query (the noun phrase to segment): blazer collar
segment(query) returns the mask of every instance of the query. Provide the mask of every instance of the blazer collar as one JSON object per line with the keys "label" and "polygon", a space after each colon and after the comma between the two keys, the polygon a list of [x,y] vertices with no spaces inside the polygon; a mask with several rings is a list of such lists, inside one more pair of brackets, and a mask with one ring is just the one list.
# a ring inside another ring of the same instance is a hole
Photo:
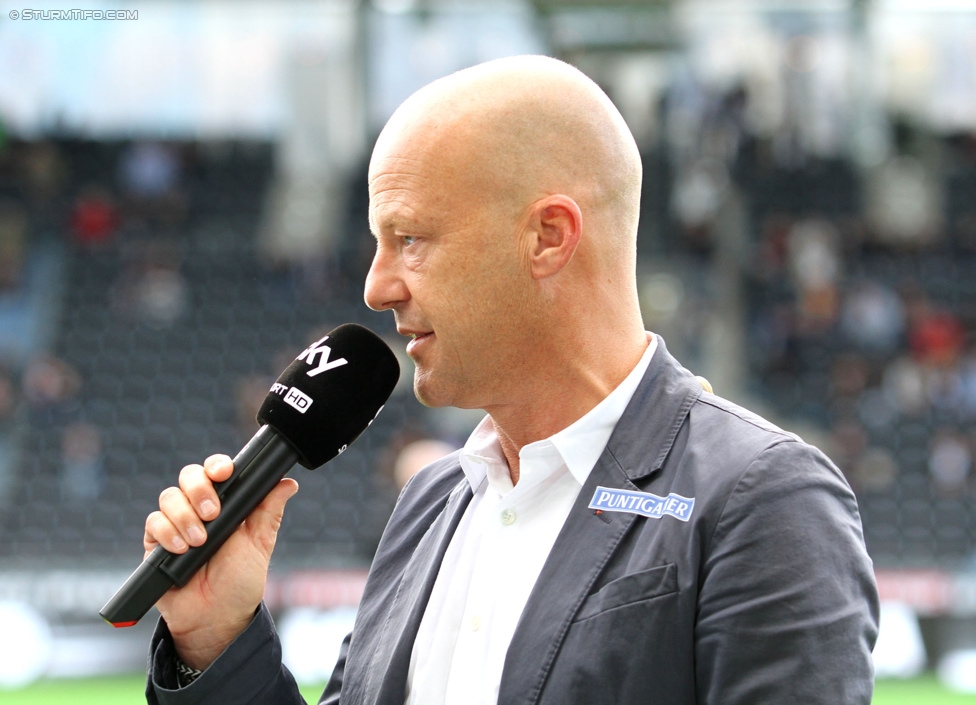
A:
{"label": "blazer collar", "polygon": [[700,397],[703,391],[700,382],[668,352],[664,339],[658,336],[658,348],[643,378],[609,440],[604,455],[609,452],[629,480],[634,481],[641,479],[661,468],[670,452],[676,437],[692,406]]}

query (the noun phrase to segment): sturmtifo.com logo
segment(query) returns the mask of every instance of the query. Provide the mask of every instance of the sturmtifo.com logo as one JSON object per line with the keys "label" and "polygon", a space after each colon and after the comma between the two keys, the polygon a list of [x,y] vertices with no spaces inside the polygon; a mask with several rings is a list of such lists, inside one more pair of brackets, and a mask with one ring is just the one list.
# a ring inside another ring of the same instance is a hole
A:
{"label": "sturmtifo.com logo", "polygon": [[12,10],[7,14],[10,20],[45,20],[49,21],[82,20],[138,20],[138,10],[83,10],[79,9],[61,10],[49,10],[24,9],[20,10]]}

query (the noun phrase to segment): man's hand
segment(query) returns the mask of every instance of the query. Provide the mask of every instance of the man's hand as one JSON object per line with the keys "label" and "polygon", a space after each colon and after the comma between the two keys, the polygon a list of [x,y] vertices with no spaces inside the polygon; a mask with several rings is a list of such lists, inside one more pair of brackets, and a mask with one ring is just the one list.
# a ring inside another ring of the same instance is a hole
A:
{"label": "man's hand", "polygon": [[[157,606],[168,626],[180,658],[192,668],[205,669],[247,627],[263,597],[268,568],[286,502],[298,491],[298,485],[293,479],[284,478],[198,573],[182,588],[172,588],[158,601]],[[207,540],[203,521],[210,521],[219,514],[220,504],[213,484],[227,479],[233,471],[232,461],[227,455],[212,455],[202,465],[187,465],[179,475],[179,487],[169,487],[160,494],[159,511],[152,512],[146,519],[144,545],[147,555],[159,544],[172,553],[183,554],[189,546],[200,546]]]}

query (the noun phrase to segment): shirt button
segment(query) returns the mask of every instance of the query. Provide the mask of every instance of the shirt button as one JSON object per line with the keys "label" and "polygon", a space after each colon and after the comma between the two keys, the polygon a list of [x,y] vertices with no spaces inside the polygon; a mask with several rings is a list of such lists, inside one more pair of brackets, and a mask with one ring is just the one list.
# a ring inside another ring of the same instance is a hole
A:
{"label": "shirt button", "polygon": [[477,614],[471,618],[470,622],[470,626],[473,631],[478,631],[481,626],[481,619]]}
{"label": "shirt button", "polygon": [[501,512],[500,518],[502,523],[507,526],[513,524],[516,519],[516,515],[514,511],[510,509],[506,509]]}

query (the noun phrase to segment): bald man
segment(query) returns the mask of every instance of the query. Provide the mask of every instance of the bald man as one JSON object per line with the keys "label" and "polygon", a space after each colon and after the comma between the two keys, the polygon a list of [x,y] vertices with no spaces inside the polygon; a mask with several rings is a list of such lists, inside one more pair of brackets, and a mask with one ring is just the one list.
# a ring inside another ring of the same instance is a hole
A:
{"label": "bald man", "polygon": [[[369,168],[370,220],[377,251],[366,282],[365,301],[374,310],[392,310],[416,367],[415,392],[425,405],[484,409],[488,414],[462,449],[424,468],[405,486],[375,556],[356,621],[320,702],[333,704],[660,703],[665,705],[786,703],[869,704],[873,680],[871,653],[877,631],[877,593],[854,497],[839,471],[817,449],[709,392],[670,356],[662,339],[644,331],[637,300],[635,249],[641,167],[635,143],[615,107],[593,82],[565,63],[542,57],[519,57],[482,64],[439,80],[416,93],[396,111],[377,141]],[[146,694],[150,703],[301,703],[261,596],[277,527],[296,483],[285,479],[194,580],[162,598]],[[161,544],[176,553],[203,542],[203,524],[220,510],[212,485],[231,473],[227,456],[211,456],[203,466],[188,466],[147,520],[145,549]]]}

